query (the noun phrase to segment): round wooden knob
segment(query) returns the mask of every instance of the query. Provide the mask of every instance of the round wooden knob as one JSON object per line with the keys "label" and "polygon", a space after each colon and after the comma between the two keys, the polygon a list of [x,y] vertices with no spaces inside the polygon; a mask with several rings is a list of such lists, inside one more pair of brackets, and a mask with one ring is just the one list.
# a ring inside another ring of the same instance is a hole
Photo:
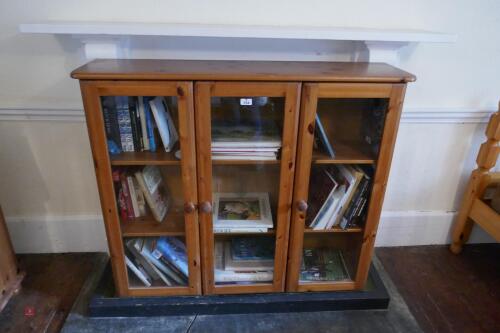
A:
{"label": "round wooden knob", "polygon": [[302,212],[305,212],[307,210],[308,206],[308,205],[305,200],[300,200],[299,202],[298,200],[297,206],[298,210]]}
{"label": "round wooden knob", "polygon": [[211,213],[212,211],[212,206],[210,202],[206,201],[200,204],[200,211],[203,213]]}
{"label": "round wooden knob", "polygon": [[189,202],[184,204],[184,212],[187,213],[191,213],[195,211],[196,207],[194,203],[193,202]]}

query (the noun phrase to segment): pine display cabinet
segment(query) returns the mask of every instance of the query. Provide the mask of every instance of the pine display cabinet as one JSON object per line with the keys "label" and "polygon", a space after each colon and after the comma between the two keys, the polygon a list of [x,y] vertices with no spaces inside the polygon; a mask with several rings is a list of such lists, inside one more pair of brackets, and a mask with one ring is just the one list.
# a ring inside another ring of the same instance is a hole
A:
{"label": "pine display cabinet", "polygon": [[73,71],[71,75],[80,82],[117,296],[155,296],[361,290],[367,279],[407,83],[415,80],[413,75],[385,64],[374,63],[208,61],[133,60],[95,60]]}

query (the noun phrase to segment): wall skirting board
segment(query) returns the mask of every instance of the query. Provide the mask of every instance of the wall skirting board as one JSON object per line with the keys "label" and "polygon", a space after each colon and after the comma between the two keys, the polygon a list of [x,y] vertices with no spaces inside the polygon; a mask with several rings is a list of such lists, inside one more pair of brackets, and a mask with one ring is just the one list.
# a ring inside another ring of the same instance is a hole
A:
{"label": "wall skirting board", "polygon": [[[471,108],[418,108],[410,107],[404,109],[401,121],[403,123],[487,123],[490,114],[496,111],[495,107],[477,109]],[[0,108],[0,121],[43,121],[82,122],[86,120],[82,109],[49,109],[45,108],[41,109],[25,108]]]}
{"label": "wall skirting board", "polygon": [[[69,215],[67,216],[30,217],[6,217],[7,223],[15,249],[17,253],[51,253],[72,252],[107,251],[103,220],[101,215]],[[376,246],[397,246],[447,244],[450,240],[450,229],[456,213],[443,211],[384,211],[382,215],[377,237]],[[492,238],[476,225],[469,242],[474,243],[495,242]]]}

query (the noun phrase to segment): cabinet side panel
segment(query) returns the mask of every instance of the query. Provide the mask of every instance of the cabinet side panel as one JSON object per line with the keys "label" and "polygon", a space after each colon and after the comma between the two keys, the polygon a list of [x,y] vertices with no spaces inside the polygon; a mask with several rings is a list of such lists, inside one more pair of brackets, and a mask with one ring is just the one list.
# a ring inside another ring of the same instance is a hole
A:
{"label": "cabinet side panel", "polygon": [[128,289],[128,283],[123,252],[123,247],[120,229],[120,225],[114,193],[112,177],[112,172],[107,147],[106,136],[104,130],[104,122],[100,104],[99,96],[97,87],[90,82],[82,81],[80,83],[85,112],[88,131],[91,147],[100,199],[111,259],[111,263],[117,296],[126,296]]}
{"label": "cabinet side panel", "polygon": [[390,99],[380,148],[370,201],[363,239],[356,276],[356,289],[363,289],[367,279],[379,221],[392,159],[400,119],[406,86],[405,84],[396,84],[392,86],[390,94]]}

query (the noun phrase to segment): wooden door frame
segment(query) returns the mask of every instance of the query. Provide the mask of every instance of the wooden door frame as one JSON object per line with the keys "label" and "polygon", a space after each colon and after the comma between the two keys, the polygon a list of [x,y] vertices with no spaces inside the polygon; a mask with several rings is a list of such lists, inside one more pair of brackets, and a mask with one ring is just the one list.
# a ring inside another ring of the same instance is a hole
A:
{"label": "wooden door frame", "polygon": [[[397,133],[406,84],[364,83],[305,83],[302,90],[297,157],[297,164],[294,185],[293,205],[290,236],[286,290],[290,292],[301,291],[325,291],[362,289],[366,282],[373,252],[376,233],[379,221]],[[306,214],[297,208],[299,201],[307,201],[309,186],[309,179],[312,162],[312,156],[316,113],[319,98],[387,98],[389,101],[379,153],[376,163],[377,168],[374,177],[368,210],[356,273],[354,281],[346,282],[299,284],[299,278],[302,255]]]}
{"label": "wooden door frame", "polygon": [[289,231],[289,224],[293,191],[293,182],[295,167],[295,157],[298,127],[299,103],[301,83],[297,82],[232,82],[224,81],[216,82],[205,81],[195,83],[195,118],[197,139],[196,143],[197,149],[198,190],[200,204],[204,202],[212,203],[212,171],[211,148],[211,97],[257,97],[261,96],[285,98],[280,171],[280,187],[277,212],[276,232],[275,262],[273,284],[264,284],[215,286],[214,275],[214,260],[213,256],[214,242],[212,214],[200,212],[200,228],[202,256],[203,290],[204,294],[256,293],[265,292],[279,292],[284,291]]}
{"label": "wooden door frame", "polygon": [[124,259],[124,251],[119,214],[117,208],[112,175],[112,169],[108,152],[103,116],[100,101],[100,96],[177,96],[179,117],[179,139],[182,153],[181,166],[181,174],[183,186],[183,196],[184,202],[197,204],[196,160],[194,120],[193,83],[189,81],[115,81],[81,80],[80,83],[98,188],[111,259],[111,264],[117,295],[121,297],[126,296],[175,295],[201,294],[201,278],[198,217],[196,212],[184,213],[185,229],[185,238],[189,261],[189,281],[187,287],[169,287],[129,288],[127,270]]}

